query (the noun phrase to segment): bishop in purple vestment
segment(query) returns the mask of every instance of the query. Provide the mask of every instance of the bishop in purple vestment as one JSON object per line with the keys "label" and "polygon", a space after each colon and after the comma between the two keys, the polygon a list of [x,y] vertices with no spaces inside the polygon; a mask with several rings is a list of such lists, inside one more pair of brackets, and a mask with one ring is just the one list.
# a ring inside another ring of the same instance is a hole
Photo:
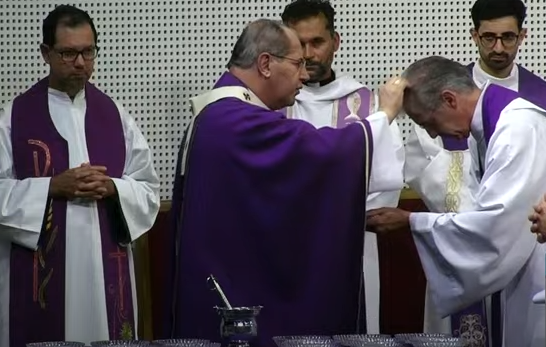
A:
{"label": "bishop in purple vestment", "polygon": [[366,193],[380,189],[401,189],[401,174],[388,172],[389,160],[396,160],[388,124],[400,109],[404,80],[393,79],[382,88],[383,111],[341,129],[325,128],[317,129],[305,121],[293,120],[274,110],[293,104],[299,88],[308,77],[304,64],[302,49],[296,34],[284,25],[270,20],[259,20],[246,27],[235,45],[227,72],[222,75],[211,91],[192,100],[194,116],[181,150],[174,189],[172,238],[176,240],[175,261],[173,336],[220,339],[220,319],[213,306],[223,304],[207,285],[207,277],[213,273],[233,306],[264,305],[258,319],[258,346],[273,346],[272,336],[312,334],[339,334],[364,332],[362,261]]}
{"label": "bishop in purple vestment", "polygon": [[0,202],[2,209],[0,223],[0,346],[23,347],[28,343],[67,340],[87,343],[98,340],[137,338],[134,277],[130,243],[152,227],[159,208],[158,177],[153,168],[150,151],[134,120],[113,100],[88,81],[98,52],[95,26],[87,13],[72,6],[57,6],[44,21],[44,38],[41,47],[43,58],[50,66],[50,73],[4,107],[0,112]]}
{"label": "bishop in purple vestment", "polygon": [[[384,208],[369,212],[368,225],[380,233],[403,226],[410,227],[427,277],[430,292],[439,313],[442,317],[459,312],[485,297],[499,292],[501,325],[492,324],[491,343],[492,347],[542,347],[546,343],[544,327],[545,317],[544,306],[539,307],[531,302],[534,294],[544,289],[544,280],[546,247],[537,243],[535,238],[529,231],[530,223],[526,220],[530,209],[541,199],[546,188],[546,163],[541,156],[546,143],[546,103],[528,99],[514,91],[494,84],[487,84],[481,89],[476,86],[466,67],[447,58],[429,57],[413,63],[404,73],[410,85],[404,96],[404,107],[408,115],[434,137],[440,135],[449,135],[462,138],[472,135],[476,141],[471,151],[480,182],[473,209],[456,213],[410,213],[404,210]],[[473,347],[490,342],[475,313],[462,316],[459,333]]]}

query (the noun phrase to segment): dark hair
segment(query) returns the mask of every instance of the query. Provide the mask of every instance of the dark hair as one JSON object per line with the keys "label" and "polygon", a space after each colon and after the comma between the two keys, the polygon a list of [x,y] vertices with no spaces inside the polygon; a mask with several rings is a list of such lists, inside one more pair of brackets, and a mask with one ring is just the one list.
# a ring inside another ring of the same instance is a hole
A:
{"label": "dark hair", "polygon": [[283,22],[287,24],[318,16],[323,14],[327,21],[327,28],[333,36],[335,32],[334,22],[335,16],[335,12],[329,0],[295,0],[286,6],[281,16]]}
{"label": "dark hair", "polygon": [[480,26],[480,22],[484,20],[491,20],[509,16],[517,18],[518,27],[521,31],[526,15],[526,7],[521,0],[477,0],[471,10],[471,15],[475,30],[478,30]]}
{"label": "dark hair", "polygon": [[85,24],[89,24],[93,32],[96,44],[98,38],[97,32],[93,21],[87,12],[70,5],[60,5],[50,12],[43,22],[42,30],[43,38],[43,44],[52,47],[56,41],[56,31],[59,26],[66,26],[72,28]]}
{"label": "dark hair", "polygon": [[471,92],[477,88],[473,80],[472,74],[467,67],[457,62],[450,59],[438,56],[431,56],[417,61],[412,64],[404,71],[402,75],[408,82],[409,87],[407,88],[405,93],[407,97],[413,97],[424,108],[428,111],[433,111],[442,103],[441,94],[446,88],[459,93],[466,93]]}
{"label": "dark hair", "polygon": [[256,61],[261,53],[269,53],[275,56],[280,57],[285,56],[288,52],[290,48],[290,44],[286,32],[287,27],[282,22],[269,19],[258,19],[245,27],[234,46],[231,57],[227,65],[228,70],[233,66],[245,69],[250,68]]}

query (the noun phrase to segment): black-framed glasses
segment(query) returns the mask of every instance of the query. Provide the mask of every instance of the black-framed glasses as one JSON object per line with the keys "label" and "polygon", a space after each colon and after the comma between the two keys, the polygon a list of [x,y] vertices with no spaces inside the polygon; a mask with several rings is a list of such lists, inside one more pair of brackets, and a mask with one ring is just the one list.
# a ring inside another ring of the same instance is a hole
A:
{"label": "black-framed glasses", "polygon": [[80,54],[85,61],[91,61],[95,59],[98,55],[100,48],[95,46],[94,47],[90,47],[83,50],[63,49],[51,49],[60,56],[63,61],[66,62],[71,63],[76,61]]}
{"label": "black-framed glasses", "polygon": [[499,39],[505,48],[512,48],[518,43],[520,34],[512,32],[508,32],[501,35],[497,35],[490,33],[486,33],[479,36],[481,44],[485,47],[490,49],[494,47]]}
{"label": "black-framed glasses", "polygon": [[307,67],[306,66],[306,60],[302,58],[300,59],[296,59],[284,56],[277,55],[272,53],[267,53],[274,57],[287,60],[295,64],[296,64],[299,69]]}

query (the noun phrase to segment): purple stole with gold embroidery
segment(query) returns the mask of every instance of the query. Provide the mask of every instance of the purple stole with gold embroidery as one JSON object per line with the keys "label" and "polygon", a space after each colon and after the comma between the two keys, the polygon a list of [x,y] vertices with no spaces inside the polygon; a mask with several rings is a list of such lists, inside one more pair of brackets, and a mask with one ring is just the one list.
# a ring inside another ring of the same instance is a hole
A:
{"label": "purple stole with gold embroidery", "polygon": [[[546,81],[540,77],[534,74],[520,65],[517,65],[518,69],[518,92],[521,96],[534,103],[540,103],[541,101],[546,99]],[[468,149],[468,139],[459,139],[450,136],[442,135],[443,146],[446,150],[453,151],[464,150]],[[466,66],[472,75],[475,63],[472,63]]]}
{"label": "purple stole with gold embroidery", "polygon": [[[47,201],[42,229],[36,252],[12,243],[10,274],[10,308],[9,319],[11,347],[24,347],[26,343],[65,340],[65,295],[66,227],[67,199],[51,199]],[[51,177],[69,169],[69,152],[67,142],[57,131],[49,113],[48,94],[48,78],[42,80],[13,101],[11,138],[13,150],[14,170],[18,180],[36,177]],[[127,248],[117,243],[127,241],[127,227],[117,198],[108,198],[97,202],[102,248],[105,287],[100,289],[105,291],[107,315],[110,339],[134,339],[134,317]],[[125,137],[118,109],[111,99],[88,82],[85,87],[86,106],[85,123],[86,142],[91,165],[101,165],[107,167],[107,175],[119,179],[123,174],[126,156]],[[86,280],[86,274],[81,274],[82,278],[69,280]],[[85,296],[80,300],[89,300]]]}
{"label": "purple stole with gold embroidery", "polygon": [[[342,128],[349,124],[354,122],[359,119],[364,119],[369,115],[371,95],[371,91],[365,87],[363,87],[337,100],[337,115],[336,128]],[[290,115],[286,108],[278,110],[290,118]],[[356,110],[356,113],[352,112]]]}
{"label": "purple stole with gold embroidery", "polygon": [[[456,336],[466,336],[473,335],[472,340],[476,341],[471,347],[484,347],[488,345],[494,347],[501,347],[501,332],[500,293],[496,293],[492,295],[492,320],[491,324],[492,332],[492,344],[486,343],[487,339],[487,313],[484,299],[451,316],[452,333]],[[496,110],[491,100],[491,95],[499,95],[498,86],[491,84],[488,88],[484,97],[482,116],[488,115],[484,122],[485,138],[488,143],[502,109],[518,95],[536,104],[538,101],[546,98],[546,81],[519,65],[518,70],[519,75],[518,86],[519,94],[505,88],[501,88],[507,93],[502,93],[505,99],[499,99]],[[468,139],[459,139],[448,136],[441,136],[444,148],[449,151],[459,151],[468,149]],[[474,62],[466,66],[472,75]],[[497,118],[493,118],[495,113]],[[490,122],[494,119],[493,123]]]}
{"label": "purple stole with gold embroidery", "polygon": [[[475,327],[487,327],[486,308],[484,300],[472,305],[458,313],[451,316],[453,335],[462,336],[471,341],[478,340],[475,333],[484,334],[483,339],[478,343],[473,344],[470,346],[481,346],[502,347],[502,316],[500,298],[500,292],[496,292],[491,297],[492,302],[491,313],[491,343],[487,344],[486,332]],[[501,113],[511,102],[518,98],[523,98],[529,101],[533,102],[521,94],[501,86],[490,84],[485,91],[482,100],[482,121],[486,146],[488,146]],[[539,107],[545,108],[546,104],[543,102],[534,102]]]}

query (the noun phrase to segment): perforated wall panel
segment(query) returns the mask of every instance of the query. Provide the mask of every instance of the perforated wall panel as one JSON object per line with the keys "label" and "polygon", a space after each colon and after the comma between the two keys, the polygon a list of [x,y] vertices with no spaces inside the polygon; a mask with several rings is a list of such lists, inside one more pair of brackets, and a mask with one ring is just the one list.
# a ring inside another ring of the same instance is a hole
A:
{"label": "perforated wall panel", "polygon": [[[189,116],[187,99],[209,88],[223,71],[237,36],[247,22],[261,17],[278,18],[288,1],[268,0],[235,0],[104,1],[72,1],[71,3],[89,12],[96,22],[101,50],[93,80],[101,89],[122,103],[136,119],[154,152],[156,166],[162,181],[161,195],[163,199],[170,199],[178,147]],[[333,0],[337,15],[337,28],[342,38],[341,50],[337,54],[335,66],[336,70],[350,73],[367,85],[376,88],[396,71],[400,71],[416,59],[430,55],[442,55],[467,63],[476,59],[477,52],[470,37],[472,0],[451,1],[447,0],[427,1],[405,0]],[[39,54],[42,21],[58,2],[46,0],[0,0],[0,104],[6,102],[47,74],[47,68]],[[543,0],[527,0],[529,35],[520,52],[519,59],[526,67],[542,76],[546,75],[546,5]],[[410,124],[408,120],[400,120],[404,137]]]}

